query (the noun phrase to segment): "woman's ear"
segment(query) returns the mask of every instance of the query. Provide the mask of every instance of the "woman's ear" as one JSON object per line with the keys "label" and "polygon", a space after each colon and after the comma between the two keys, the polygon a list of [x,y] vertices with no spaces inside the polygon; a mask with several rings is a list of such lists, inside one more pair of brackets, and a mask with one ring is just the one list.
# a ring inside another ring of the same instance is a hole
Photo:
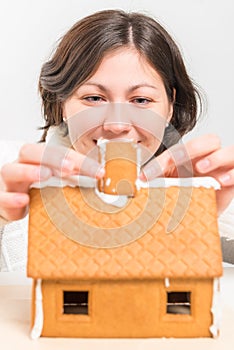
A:
{"label": "woman's ear", "polygon": [[62,106],[62,116],[63,122],[65,122],[66,124],[67,120],[66,110],[63,103]]}
{"label": "woman's ear", "polygon": [[174,105],[176,97],[176,90],[177,89],[173,88],[173,99],[171,103],[170,101],[169,111],[167,119],[167,123],[169,123],[173,115],[174,107]]}

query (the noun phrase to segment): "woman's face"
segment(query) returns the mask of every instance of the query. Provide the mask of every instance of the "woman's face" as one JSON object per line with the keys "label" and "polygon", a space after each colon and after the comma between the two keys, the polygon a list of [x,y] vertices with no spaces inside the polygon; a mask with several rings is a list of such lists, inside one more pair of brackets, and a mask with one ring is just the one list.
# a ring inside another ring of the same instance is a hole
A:
{"label": "woman's face", "polygon": [[133,139],[153,154],[158,148],[161,143],[166,123],[170,121],[173,111],[173,104],[169,102],[163,82],[160,76],[136,50],[127,48],[123,48],[112,52],[106,55],[95,73],[73,93],[73,95],[64,102],[63,109],[63,116],[66,120],[68,124],[69,132],[73,145],[76,150],[84,154],[90,153],[97,143],[97,140],[101,138],[108,139]]}

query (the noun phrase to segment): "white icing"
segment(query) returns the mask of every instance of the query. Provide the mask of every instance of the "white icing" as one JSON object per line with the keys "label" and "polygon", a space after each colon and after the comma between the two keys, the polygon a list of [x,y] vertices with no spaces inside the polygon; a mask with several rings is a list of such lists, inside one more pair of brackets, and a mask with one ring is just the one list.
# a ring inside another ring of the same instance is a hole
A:
{"label": "white icing", "polygon": [[[157,178],[153,180],[148,182],[144,182],[138,179],[136,182],[137,188],[167,188],[172,186],[183,187],[196,187],[213,188],[216,190],[220,189],[220,185],[217,180],[211,177],[194,177],[190,178]],[[63,187],[68,186],[75,187],[77,186],[82,187],[95,188],[97,181],[93,178],[86,176],[74,175],[69,177],[62,179],[56,177],[52,177],[46,181],[34,183],[31,187],[36,188],[43,188],[48,186],[57,187]]]}
{"label": "white icing", "polygon": [[105,163],[105,159],[106,145],[107,140],[101,138],[97,140],[97,145],[99,146],[100,154],[100,159],[101,157],[100,162],[102,167],[104,167]]}
{"label": "white icing", "polygon": [[43,326],[43,305],[42,301],[43,297],[42,296],[41,283],[41,279],[37,279],[39,280],[36,280],[35,297],[35,315],[34,324],[30,335],[33,340],[39,338],[41,334]]}
{"label": "white icing", "polygon": [[214,338],[218,337],[220,328],[221,318],[221,311],[220,284],[219,278],[214,278],[213,285],[213,297],[212,301],[211,312],[213,317],[213,321],[211,326],[209,327],[211,333]]}
{"label": "white icing", "polygon": [[215,190],[220,189],[220,185],[217,180],[211,177],[191,177],[189,178],[157,178],[147,183],[147,182],[140,181],[140,187],[143,188],[167,188],[172,186],[181,187],[195,187],[214,188]]}
{"label": "white icing", "polygon": [[[106,143],[115,142],[127,142],[131,143],[132,142],[133,144],[134,140],[135,139],[121,138],[109,139],[100,138],[97,140],[97,144],[100,148],[105,147]],[[104,149],[105,151],[105,148]]]}
{"label": "white icing", "polygon": [[63,187],[68,186],[73,187],[94,188],[96,187],[96,180],[93,178],[87,176],[73,175],[68,177],[61,179],[63,178],[53,177],[53,176],[47,180],[46,181],[33,183],[30,188],[35,188],[56,187]]}
{"label": "white icing", "polygon": [[168,277],[166,277],[165,280],[165,286],[166,288],[170,287],[170,281]]}
{"label": "white icing", "polygon": [[106,186],[110,186],[111,182],[111,178],[107,178],[105,184]]}
{"label": "white icing", "polygon": [[125,206],[127,204],[128,200],[128,196],[124,195],[114,195],[106,194],[102,192],[98,191],[98,189],[95,189],[95,192],[98,197],[104,202],[108,204],[110,204],[120,208]]}

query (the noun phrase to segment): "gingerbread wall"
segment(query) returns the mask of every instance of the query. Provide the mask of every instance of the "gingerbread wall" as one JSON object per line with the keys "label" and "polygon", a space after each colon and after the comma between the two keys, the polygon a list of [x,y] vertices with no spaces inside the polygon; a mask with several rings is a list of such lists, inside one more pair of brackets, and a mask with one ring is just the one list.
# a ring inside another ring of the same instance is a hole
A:
{"label": "gingerbread wall", "polygon": [[[89,282],[61,281],[42,281],[44,321],[42,336],[81,337],[151,337],[211,337],[209,329],[212,323],[211,307],[213,290],[213,283],[211,279],[209,280],[193,280],[189,281],[177,280],[170,280],[170,287],[165,287],[165,280],[145,281],[117,281],[119,282],[108,281],[102,282],[98,281],[90,283]],[[88,291],[89,295],[88,308],[88,315],[63,314],[63,291]],[[191,307],[190,314],[173,314],[167,313],[167,292],[171,291],[187,291],[191,292]]]}

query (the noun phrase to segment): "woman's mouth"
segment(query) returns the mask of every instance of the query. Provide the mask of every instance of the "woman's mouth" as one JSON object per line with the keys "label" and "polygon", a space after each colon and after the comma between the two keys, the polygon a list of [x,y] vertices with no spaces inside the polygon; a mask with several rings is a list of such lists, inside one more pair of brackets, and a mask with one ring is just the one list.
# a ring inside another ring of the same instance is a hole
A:
{"label": "woman's mouth", "polygon": [[141,140],[135,140],[131,138],[127,138],[129,139],[125,138],[104,138],[102,137],[98,139],[94,139],[92,140],[95,145],[97,145],[99,140],[105,140],[112,141],[116,140],[121,141],[121,139],[124,141],[129,140],[130,140],[139,144],[140,142],[141,144]]}

